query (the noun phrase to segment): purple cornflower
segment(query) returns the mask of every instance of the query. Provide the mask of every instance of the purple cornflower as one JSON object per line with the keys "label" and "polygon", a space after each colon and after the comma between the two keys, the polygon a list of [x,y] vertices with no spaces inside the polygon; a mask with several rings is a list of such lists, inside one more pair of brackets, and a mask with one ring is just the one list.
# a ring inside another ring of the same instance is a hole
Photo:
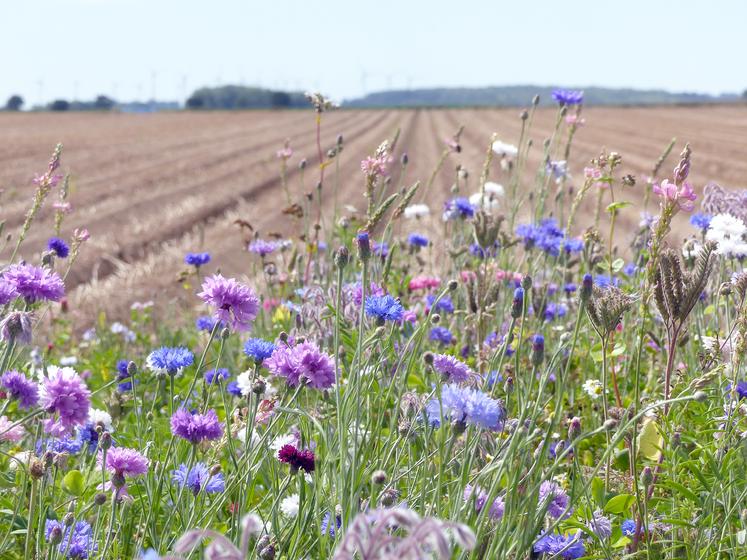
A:
{"label": "purple cornflower", "polygon": [[48,240],[47,245],[48,249],[53,252],[57,257],[62,259],[66,258],[69,254],[69,247],[65,241],[57,237],[53,237]]}
{"label": "purple cornflower", "polygon": [[3,274],[5,281],[12,285],[18,294],[24,298],[27,303],[33,303],[39,301],[59,301],[65,295],[64,283],[57,273],[48,269],[25,264],[15,264],[8,267]]}
{"label": "purple cornflower", "polygon": [[146,361],[149,368],[155,373],[174,375],[178,374],[186,367],[190,366],[194,360],[194,356],[189,349],[182,347],[161,347],[151,352]]}
{"label": "purple cornflower", "polygon": [[577,105],[583,103],[584,95],[584,91],[579,91],[560,89],[555,89],[552,93],[552,99],[561,105]]}
{"label": "purple cornflower", "polygon": [[214,493],[223,492],[225,488],[225,483],[223,474],[219,473],[211,475],[210,470],[202,463],[198,461],[191,469],[185,464],[181,464],[178,469],[172,471],[172,480],[180,487],[189,489],[196,497],[201,491],[208,493]]}
{"label": "purple cornflower", "polygon": [[384,258],[388,257],[389,251],[389,245],[385,242],[373,242],[373,253],[377,256]]}
{"label": "purple cornflower", "polygon": [[475,212],[474,206],[470,203],[468,199],[463,197],[457,197],[446,202],[444,206],[443,219],[445,221],[457,219],[457,218],[468,219],[473,217]]}
{"label": "purple cornflower", "polygon": [[572,510],[569,506],[569,497],[557,483],[550,481],[546,481],[541,484],[539,491],[539,508],[547,507],[547,513],[555,519],[568,517]]}
{"label": "purple cornflower", "polygon": [[263,258],[272,253],[279,247],[279,243],[272,241],[268,241],[261,239],[256,239],[248,244],[248,251],[252,252],[258,255]]}
{"label": "purple cornflower", "polygon": [[47,426],[48,430],[55,435],[63,435],[70,432],[74,427],[83,425],[87,421],[90,408],[90,392],[85,383],[77,373],[72,368],[59,368],[49,367],[50,373],[44,380],[41,387],[39,398],[41,408],[47,412],[58,417],[58,422],[48,421]]}
{"label": "purple cornflower", "polygon": [[609,538],[612,534],[612,528],[610,519],[604,515],[601,510],[595,510],[589,523],[590,529],[594,535],[603,540]]}
{"label": "purple cornflower", "polygon": [[435,354],[433,362],[433,367],[448,383],[460,383],[466,381],[474,372],[465,364],[452,356],[443,354]]}
{"label": "purple cornflower", "polygon": [[[149,460],[138,451],[134,449],[119,447],[113,447],[107,450],[105,458],[105,468],[113,474],[119,477],[135,477],[143,475],[147,473],[149,465]],[[104,460],[103,452],[98,456],[98,466],[101,467]]]}
{"label": "purple cornflower", "polygon": [[210,262],[211,258],[210,254],[206,252],[200,253],[187,253],[184,259],[185,264],[194,266],[198,268]]}
{"label": "purple cornflower", "polygon": [[170,421],[172,434],[182,438],[194,444],[197,444],[204,440],[214,440],[218,439],[222,436],[223,430],[215,411],[211,409],[204,414],[192,413],[182,407],[173,414]]}
{"label": "purple cornflower", "polygon": [[565,535],[558,533],[547,533],[543,532],[533,547],[534,552],[538,554],[543,554],[550,558],[576,559],[585,555],[585,547],[578,533],[574,535]]}
{"label": "purple cornflower", "polygon": [[19,295],[14,285],[9,282],[2,277],[0,277],[0,305],[5,305],[14,299]]}
{"label": "purple cornflower", "polygon": [[451,297],[447,295],[442,296],[437,302],[435,294],[429,294],[426,296],[427,312],[434,311],[448,314],[453,313],[455,309]]}
{"label": "purple cornflower", "polygon": [[443,345],[447,345],[451,344],[453,340],[453,336],[447,327],[437,326],[432,328],[429,334],[429,339],[432,341],[441,343]]}
{"label": "purple cornflower", "polygon": [[270,357],[265,360],[264,364],[272,374],[285,377],[288,385],[294,387],[305,380],[312,388],[325,389],[331,387],[335,381],[335,371],[333,358],[319,349],[313,342],[304,342],[295,346],[281,345],[277,346]]}
{"label": "purple cornflower", "polygon": [[214,307],[214,319],[230,324],[236,330],[245,331],[250,329],[259,309],[259,299],[250,287],[238,282],[234,279],[224,278],[221,274],[216,274],[205,279],[202,285],[202,292],[197,295],[206,303]]}
{"label": "purple cornflower", "polygon": [[301,469],[309,473],[313,472],[315,467],[315,458],[314,453],[310,449],[300,450],[291,444],[285,444],[278,452],[278,458],[281,462],[289,464],[293,473]]}
{"label": "purple cornflower", "polygon": [[386,321],[398,321],[403,317],[404,309],[398,300],[390,295],[377,296],[373,295],[366,298],[365,309],[366,315],[375,318],[382,324]]}
{"label": "purple cornflower", "polygon": [[271,342],[258,338],[253,338],[248,340],[244,343],[243,350],[245,355],[251,358],[257,363],[261,363],[266,359],[270,357],[275,349],[275,345]]}
{"label": "purple cornflower", "polygon": [[54,540],[59,543],[58,552],[62,555],[72,559],[79,559],[83,560],[96,553],[98,549],[98,545],[95,541],[91,525],[84,521],[79,521],[70,526],[66,526],[57,520],[47,519],[45,526],[45,538],[48,543]]}
{"label": "purple cornflower", "polygon": [[26,409],[33,407],[39,402],[39,389],[37,384],[27,378],[22,373],[12,370],[4,373],[0,379],[0,384],[7,391],[10,398],[18,401],[19,408]]}
{"label": "purple cornflower", "polygon": [[205,372],[204,375],[205,382],[210,385],[214,384],[216,381],[229,379],[230,375],[228,370],[224,368],[220,368],[218,369],[212,369]]}
{"label": "purple cornflower", "polygon": [[435,426],[440,426],[443,410],[443,418],[453,422],[461,423],[461,422],[481,428],[494,430],[499,428],[504,416],[503,408],[500,403],[479,390],[461,387],[453,383],[443,386],[440,403],[438,399],[431,400],[426,406],[426,411],[430,422]]}
{"label": "purple cornflower", "polygon": [[[465,502],[474,502],[475,512],[480,513],[486,504],[488,499],[488,494],[484,489],[479,486],[474,487],[468,484],[465,488],[463,497]],[[496,497],[488,512],[489,518],[494,521],[498,521],[503,517],[505,505],[502,497]]]}
{"label": "purple cornflower", "polygon": [[408,237],[408,244],[413,247],[428,247],[429,241],[427,237],[423,235],[416,233],[411,233]]}

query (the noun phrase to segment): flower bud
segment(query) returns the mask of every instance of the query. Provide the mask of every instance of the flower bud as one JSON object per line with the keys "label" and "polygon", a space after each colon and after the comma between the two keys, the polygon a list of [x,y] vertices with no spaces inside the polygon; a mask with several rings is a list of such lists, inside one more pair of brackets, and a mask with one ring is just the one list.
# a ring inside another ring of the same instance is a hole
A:
{"label": "flower bud", "polygon": [[226,340],[229,338],[230,334],[230,330],[226,327],[225,327],[221,330],[220,337],[222,340]]}
{"label": "flower bud", "polygon": [[612,418],[609,418],[604,422],[603,427],[605,431],[611,431],[615,429],[618,424],[618,421]]}
{"label": "flower bud", "polygon": [[256,395],[263,395],[266,390],[266,383],[263,378],[258,378],[252,383],[251,388],[252,392]]}
{"label": "flower bud", "polygon": [[693,396],[694,400],[697,402],[701,403],[705,402],[708,398],[708,396],[706,392],[701,390],[700,391],[696,391]]}
{"label": "flower bud", "polygon": [[114,473],[111,477],[111,482],[114,487],[118,489],[119,489],[125,486],[126,482],[124,475],[120,473]]}
{"label": "flower bud", "polygon": [[531,276],[527,275],[525,275],[522,279],[521,284],[522,288],[526,291],[527,291],[531,290],[532,284],[532,280]]}
{"label": "flower bud", "polygon": [[582,303],[587,302],[590,297],[592,293],[593,285],[593,279],[591,275],[587,273],[583,277],[582,284],[580,292],[580,298]]}
{"label": "flower bud", "polygon": [[50,532],[48,539],[50,544],[55,545],[61,543],[63,537],[63,533],[61,527],[55,525]]}
{"label": "flower bud", "polygon": [[71,512],[67,512],[63,518],[63,524],[67,527],[72,526],[75,522],[75,517],[73,513]]}
{"label": "flower bud", "polygon": [[532,345],[531,360],[533,365],[537,367],[541,364],[544,358],[544,337],[539,334],[535,334],[532,339]]}
{"label": "flower bud", "polygon": [[568,439],[572,442],[581,435],[582,428],[581,425],[581,421],[579,417],[573,417],[569,423],[568,434]]}
{"label": "flower bud", "polygon": [[132,377],[136,375],[138,371],[137,365],[136,365],[134,361],[130,361],[127,365],[127,372],[128,376]]}
{"label": "flower bud", "polygon": [[434,359],[434,354],[431,352],[425,352],[423,355],[423,359],[426,364],[429,365],[433,365]]}
{"label": "flower bud", "polygon": [[514,291],[514,295],[512,303],[511,312],[511,316],[513,319],[517,319],[521,317],[523,313],[524,295],[524,288],[516,288]]}
{"label": "flower bud", "polygon": [[653,481],[653,475],[652,470],[650,466],[645,466],[641,473],[641,482],[644,487],[647,488],[650,486]]}
{"label": "flower bud", "polygon": [[94,503],[96,506],[100,506],[104,505],[107,501],[107,495],[104,493],[97,493],[94,497]]}
{"label": "flower bud", "polygon": [[387,476],[385,471],[381,470],[376,470],[372,475],[372,483],[376,485],[380,485],[384,484],[387,480]]}
{"label": "flower bud", "polygon": [[99,445],[100,449],[105,450],[109,449],[112,443],[111,439],[111,435],[108,431],[102,433],[99,439]]}
{"label": "flower bud", "polygon": [[31,476],[35,479],[39,479],[43,477],[45,470],[44,463],[38,458],[34,457],[30,462],[29,467],[29,471]]}
{"label": "flower bud", "polygon": [[407,166],[409,161],[409,158],[407,153],[406,152],[402,154],[401,158],[401,162],[402,166]]}
{"label": "flower bud", "polygon": [[350,255],[348,250],[345,246],[341,246],[336,250],[334,258],[335,264],[338,269],[344,269],[348,264],[350,259]]}
{"label": "flower bud", "polygon": [[370,258],[371,254],[371,248],[370,244],[369,235],[367,231],[362,231],[357,234],[356,242],[358,247],[359,257],[362,261],[366,261]]}
{"label": "flower bud", "polygon": [[512,376],[508,376],[504,384],[504,393],[509,394],[513,393],[514,387],[514,380]]}

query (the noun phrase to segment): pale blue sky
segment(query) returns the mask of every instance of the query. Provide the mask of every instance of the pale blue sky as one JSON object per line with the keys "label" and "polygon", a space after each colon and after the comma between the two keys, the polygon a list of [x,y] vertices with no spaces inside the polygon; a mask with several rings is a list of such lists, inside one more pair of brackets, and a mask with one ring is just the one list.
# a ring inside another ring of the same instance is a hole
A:
{"label": "pale blue sky", "polygon": [[233,83],[256,84],[271,88],[318,89],[340,100],[387,88],[537,84],[623,86],[715,93],[747,89],[745,62],[747,55],[747,2],[739,0],[682,1],[656,0],[590,1],[504,0],[382,0],[367,2],[345,0],[0,0],[0,104],[12,93],[21,93],[30,104],[58,97],[87,99],[102,93],[124,100],[139,98],[180,99],[197,86]]}

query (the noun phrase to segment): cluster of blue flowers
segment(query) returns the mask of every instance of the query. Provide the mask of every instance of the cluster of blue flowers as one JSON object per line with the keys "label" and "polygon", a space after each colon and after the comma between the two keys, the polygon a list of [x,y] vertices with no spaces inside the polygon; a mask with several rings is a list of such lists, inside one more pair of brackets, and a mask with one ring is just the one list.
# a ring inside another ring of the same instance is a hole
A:
{"label": "cluster of blue flowers", "polygon": [[246,341],[243,348],[244,354],[258,363],[262,363],[263,361],[271,356],[275,349],[275,345],[273,343],[260,338],[253,338]]}
{"label": "cluster of blue flowers", "polygon": [[438,427],[443,419],[453,422],[462,422],[466,424],[485,429],[495,430],[501,427],[505,414],[503,408],[499,402],[481,391],[453,384],[443,386],[440,402],[437,398],[432,400],[426,405],[426,410],[430,424]]}
{"label": "cluster of blue flowers", "polygon": [[564,231],[558,227],[557,219],[549,218],[541,221],[539,225],[525,224],[519,225],[516,229],[516,235],[521,238],[526,249],[537,247],[548,254],[554,256],[558,256],[563,252],[568,254],[577,253],[583,250],[584,244],[582,239],[568,237]]}
{"label": "cluster of blue flowers", "polygon": [[367,296],[365,304],[365,309],[366,315],[381,321],[397,321],[401,320],[404,313],[404,309],[398,299],[388,294],[380,296]]}

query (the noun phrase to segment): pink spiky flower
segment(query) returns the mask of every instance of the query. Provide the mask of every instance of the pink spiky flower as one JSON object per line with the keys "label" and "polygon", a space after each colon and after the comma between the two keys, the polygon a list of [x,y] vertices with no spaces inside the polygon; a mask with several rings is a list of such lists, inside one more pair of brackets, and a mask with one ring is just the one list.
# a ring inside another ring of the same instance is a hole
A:
{"label": "pink spiky flower", "polygon": [[690,213],[694,208],[694,201],[698,198],[689,182],[684,181],[679,185],[664,179],[660,184],[655,182],[652,188],[653,192],[659,196],[663,202],[669,201],[674,203],[677,208]]}

